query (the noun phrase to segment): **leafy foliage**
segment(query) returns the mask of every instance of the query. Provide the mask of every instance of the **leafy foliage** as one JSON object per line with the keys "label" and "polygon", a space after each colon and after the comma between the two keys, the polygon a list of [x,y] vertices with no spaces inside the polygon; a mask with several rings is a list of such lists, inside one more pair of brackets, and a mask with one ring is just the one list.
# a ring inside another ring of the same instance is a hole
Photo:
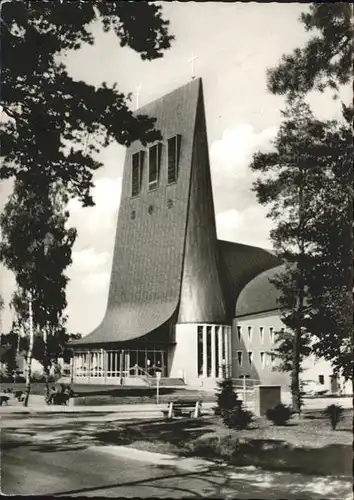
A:
{"label": "leafy foliage", "polygon": [[288,424],[287,423],[290,419],[292,415],[292,409],[287,406],[283,404],[279,404],[274,407],[267,410],[266,412],[266,416],[268,420],[273,421],[274,425],[281,426]]}
{"label": "leafy foliage", "polygon": [[309,11],[301,14],[300,20],[304,26],[305,30],[313,35],[303,48],[296,48],[292,54],[284,55],[277,67],[268,70],[268,87],[271,93],[285,95],[291,98],[300,93],[304,94],[314,89],[322,92],[326,87],[337,91],[340,85],[348,84],[352,77],[353,38],[352,7],[350,3],[338,2],[327,3],[320,2],[310,4]]}
{"label": "leafy foliage", "polygon": [[[3,240],[0,244],[0,258],[7,267],[14,272],[17,285],[12,301],[12,305],[15,311],[18,325],[27,335],[28,344],[27,350],[26,394],[23,405],[27,405],[30,392],[31,374],[31,361],[35,349],[35,356],[42,363],[47,378],[52,360],[57,358],[65,327],[66,287],[68,279],[64,272],[71,261],[71,250],[76,237],[76,229],[67,228],[69,213],[63,209],[68,199],[60,183],[43,185],[30,176],[25,180],[16,179],[14,191],[0,216]],[[41,332],[43,336],[42,348],[38,336]],[[55,336],[54,349],[51,341]]]}
{"label": "leafy foliage", "polygon": [[5,374],[9,377],[13,377],[16,373],[18,369],[17,358],[16,360],[18,349],[18,338],[16,333],[11,333],[7,335],[1,335],[1,348],[2,346],[1,362],[5,364],[6,370]]}
{"label": "leafy foliage", "polygon": [[327,406],[324,411],[324,415],[329,418],[331,425],[332,429],[335,430],[338,424],[342,419],[343,421],[343,413],[344,411],[342,407],[338,405],[333,404],[328,406]]}
{"label": "leafy foliage", "polygon": [[50,186],[45,192],[43,188],[39,191],[32,185],[25,183],[17,182],[14,190],[0,217],[3,240],[0,245],[0,257],[6,266],[15,273],[18,290],[13,297],[13,305],[19,317],[23,323],[27,320],[27,302],[26,291],[32,291],[33,311],[36,327],[41,328],[47,325],[57,325],[66,306],[65,289],[68,279],[63,272],[71,262],[71,249],[76,237],[76,230],[66,227],[69,214],[62,209],[67,198],[61,192],[59,187],[54,190]]}
{"label": "leafy foliage", "polygon": [[314,222],[314,232],[315,250],[313,260],[313,271],[308,280],[310,303],[311,307],[308,322],[308,329],[315,335],[313,351],[331,362],[335,372],[341,374],[347,380],[352,378],[353,368],[352,334],[353,290],[353,229],[352,225],[353,203],[353,171],[352,166],[353,150],[352,127],[352,110],[343,106],[343,122],[333,124],[326,130],[324,154],[318,160],[329,171],[325,182],[320,186],[313,200],[314,211],[316,215]]}
{"label": "leafy foliage", "polygon": [[[90,192],[93,172],[102,165],[94,158],[100,147],[116,141],[125,146],[138,139],[144,143],[157,139],[159,134],[154,128],[154,120],[142,115],[133,115],[127,104],[129,97],[119,92],[115,84],[111,88],[104,82],[97,88],[72,78],[65,69],[65,56],[68,51],[77,50],[85,44],[94,44],[91,28],[93,23],[100,23],[104,32],[113,31],[122,46],[127,46],[139,53],[142,59],[149,60],[162,57],[164,50],[169,48],[173,37],[168,34],[168,21],[161,18],[161,7],[145,2],[54,2],[34,2],[16,1],[2,5],[1,104],[6,119],[1,121],[0,132],[3,159],[0,169],[0,180],[14,176],[21,181],[40,177],[43,185],[59,181],[70,196],[77,196],[86,205],[94,205]],[[88,135],[95,137],[88,145]]]}
{"label": "leafy foliage", "polygon": [[[81,334],[68,334],[65,328],[62,328],[55,331],[56,332],[48,337],[47,344],[46,346],[43,337],[43,332],[40,331],[35,334],[34,339],[33,358],[42,364],[45,362],[45,355],[47,355],[50,361],[56,362],[61,357],[65,363],[69,362],[72,356],[72,352],[69,346],[69,342],[81,338]],[[1,336],[1,345],[7,348],[6,352],[2,358],[5,363],[15,361],[17,352],[23,355],[27,353],[29,345],[29,340],[28,336],[21,336],[14,328],[9,333]],[[47,353],[45,352],[47,348]]]}

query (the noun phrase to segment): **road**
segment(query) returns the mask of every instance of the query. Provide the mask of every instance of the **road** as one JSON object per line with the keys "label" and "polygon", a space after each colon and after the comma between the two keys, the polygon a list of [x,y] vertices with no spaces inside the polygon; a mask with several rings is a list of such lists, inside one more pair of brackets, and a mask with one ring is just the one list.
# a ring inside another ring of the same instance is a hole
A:
{"label": "road", "polygon": [[4,415],[2,419],[2,493],[10,495],[83,496],[161,498],[187,498],[210,497],[217,498],[309,499],[316,500],[322,498],[342,499],[350,498],[351,485],[335,479],[306,476],[299,474],[261,471],[252,467],[234,468],[217,465],[210,465],[202,471],[190,470],[182,463],[175,465],[162,465],[157,462],[136,460],[129,456],[117,456],[113,453],[115,446],[104,446],[96,439],[98,430],[111,428],[118,432],[123,430],[114,416],[104,418],[87,416],[51,416],[25,417],[17,415]]}

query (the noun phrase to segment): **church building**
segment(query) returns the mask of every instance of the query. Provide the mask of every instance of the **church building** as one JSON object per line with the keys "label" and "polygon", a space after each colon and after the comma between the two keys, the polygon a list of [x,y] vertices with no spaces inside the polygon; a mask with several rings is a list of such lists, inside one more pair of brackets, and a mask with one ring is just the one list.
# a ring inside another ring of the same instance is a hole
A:
{"label": "church building", "polygon": [[[250,318],[274,309],[274,293],[270,298],[265,289],[254,290],[253,280],[266,271],[278,267],[281,263],[271,252],[252,246],[217,239],[210,170],[202,83],[201,79],[195,79],[185,85],[141,108],[136,112],[156,119],[156,129],[161,132],[161,140],[145,146],[139,141],[132,143],[126,153],[107,308],[101,324],[85,337],[73,343],[74,357],[73,370],[75,383],[114,384],[137,384],[159,372],[163,378],[182,379],[190,386],[213,386],[218,378],[225,376],[262,380],[262,371],[267,383],[277,383],[272,376],[272,364],[268,352],[274,343],[274,326],[270,318],[253,326],[248,324]],[[260,302],[273,301],[269,309]],[[255,343],[257,347],[251,349],[249,343]]]}

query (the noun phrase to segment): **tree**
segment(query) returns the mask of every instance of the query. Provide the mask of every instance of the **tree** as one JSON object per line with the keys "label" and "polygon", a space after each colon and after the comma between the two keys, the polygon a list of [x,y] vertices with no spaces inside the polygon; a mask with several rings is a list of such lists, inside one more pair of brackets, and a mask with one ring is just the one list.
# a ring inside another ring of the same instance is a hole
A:
{"label": "tree", "polygon": [[18,343],[19,339],[18,334],[15,329],[13,324],[11,331],[7,334],[1,334],[1,345],[3,348],[1,361],[6,365],[6,375],[10,377],[14,377],[18,368],[16,359],[18,351]]}
{"label": "tree", "polygon": [[[86,205],[94,205],[90,192],[93,172],[102,165],[93,155],[113,140],[125,146],[138,139],[145,143],[159,138],[160,134],[154,128],[154,120],[143,115],[134,116],[127,104],[129,97],[118,91],[116,84],[110,87],[104,82],[97,88],[72,78],[65,69],[65,54],[71,50],[77,50],[84,44],[94,44],[94,38],[90,30],[93,22],[101,23],[103,30],[114,32],[121,46],[128,46],[140,54],[143,61],[162,57],[163,51],[169,48],[173,38],[168,32],[168,22],[161,17],[161,7],[147,2],[76,2],[62,1],[31,2],[21,1],[5,3],[2,7],[1,27],[2,33],[1,68],[1,107],[6,118],[0,125],[3,161],[0,170],[0,179],[15,177],[22,181],[38,179],[43,184],[60,182],[69,196],[76,196]],[[94,136],[88,145],[88,135]]]}
{"label": "tree", "polygon": [[[275,332],[275,346],[268,354],[277,358],[279,361],[275,368],[276,371],[285,372],[291,372],[293,363],[293,333],[284,329]],[[299,372],[302,373],[302,368],[301,364],[304,359],[311,354],[311,337],[308,332],[302,332],[300,340],[299,351],[300,361]],[[285,268],[280,275],[271,280],[275,285],[280,279],[279,286],[284,286],[286,278],[292,277],[292,273],[287,273]],[[289,289],[289,296],[291,292]]]}
{"label": "tree", "polygon": [[305,94],[311,90],[318,90],[322,92],[325,88],[330,88],[337,92],[340,86],[350,83],[352,79],[353,37],[353,7],[351,3],[335,2],[330,3],[321,2],[310,4],[309,11],[301,14],[300,19],[306,31],[314,35],[303,48],[296,48],[292,54],[284,55],[276,67],[268,70],[268,88],[273,94],[287,95],[290,99],[299,94]]}
{"label": "tree", "polygon": [[319,356],[331,361],[335,374],[340,374],[347,380],[352,379],[353,367],[352,332],[353,294],[353,227],[352,223],[353,205],[353,172],[352,165],[353,151],[352,120],[353,114],[352,109],[343,106],[343,123],[331,123],[326,130],[325,145],[317,160],[330,171],[325,183],[320,186],[312,201],[316,215],[314,222],[314,269],[308,280],[310,303],[309,317],[307,326],[316,339],[313,345],[313,351]]}
{"label": "tree", "polygon": [[[63,328],[63,312],[66,306],[65,289],[68,279],[63,272],[71,262],[71,250],[76,237],[76,230],[65,227],[70,213],[62,209],[67,204],[67,198],[60,184],[43,186],[39,190],[37,185],[18,180],[15,184],[15,189],[8,202],[0,219],[0,224],[2,228],[3,240],[0,246],[0,258],[8,268],[14,272],[18,289],[13,296],[13,303],[20,325],[26,330],[28,337],[26,391],[25,405],[27,405],[30,391],[31,363],[33,352],[35,335],[43,331],[45,347],[48,343],[47,339],[50,334],[54,335]],[[43,360],[45,372],[48,376],[50,360],[46,351]]]}
{"label": "tree", "polygon": [[[313,220],[310,238],[312,242],[312,273],[307,275],[307,292],[308,308],[306,327],[311,334],[313,352],[331,362],[335,372],[340,373],[347,379],[352,378],[352,313],[353,293],[352,286],[353,236],[352,219],[353,179],[352,162],[353,146],[352,131],[353,109],[342,104],[343,116],[343,123],[331,121],[324,123],[322,144],[318,149],[315,139],[312,153],[313,159],[327,174],[324,182],[318,183],[312,194],[311,200]],[[285,55],[276,67],[268,70],[268,89],[275,94],[285,95],[289,103],[313,90],[322,92],[327,88],[333,89],[336,98],[340,87],[351,82],[352,78],[353,41],[353,5],[341,2],[329,3],[311,3],[308,11],[301,14],[300,19],[306,30],[313,35],[303,48],[297,48],[291,55]]]}
{"label": "tree", "polygon": [[[285,270],[279,273],[272,281],[280,292],[279,305],[282,320],[291,335],[279,339],[279,353],[284,356],[284,369],[291,369],[291,382],[292,404],[294,412],[300,412],[301,403],[299,378],[302,358],[308,344],[306,324],[306,318],[309,310],[308,301],[307,275],[311,272],[313,261],[312,257],[313,241],[313,225],[315,217],[315,208],[312,200],[322,183],[326,181],[326,170],[318,164],[316,154],[323,144],[326,124],[316,120],[309,108],[302,100],[298,99],[292,102],[282,114],[283,120],[274,143],[274,152],[264,154],[259,152],[254,155],[250,169],[260,174],[253,187],[259,202],[270,207],[268,214],[278,225],[270,234],[277,255],[285,262]],[[289,347],[291,356],[289,360]]]}

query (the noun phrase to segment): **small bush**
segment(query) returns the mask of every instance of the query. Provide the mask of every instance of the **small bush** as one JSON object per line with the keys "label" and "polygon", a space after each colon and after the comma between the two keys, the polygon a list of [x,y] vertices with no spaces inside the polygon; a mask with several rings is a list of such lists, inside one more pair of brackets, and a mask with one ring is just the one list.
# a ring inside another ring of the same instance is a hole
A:
{"label": "small bush", "polygon": [[342,407],[338,405],[333,404],[328,406],[324,409],[324,414],[330,421],[332,429],[335,430],[338,424],[342,419],[343,421],[343,413],[344,411]]}
{"label": "small bush", "polygon": [[216,395],[217,397],[217,413],[222,415],[223,410],[231,410],[236,406],[240,406],[241,402],[239,401],[236,393],[234,392],[232,379],[224,379],[218,383],[218,391]]}
{"label": "small bush", "polygon": [[250,411],[243,410],[241,406],[236,406],[230,410],[224,410],[222,416],[224,424],[229,428],[240,430],[246,429],[253,420],[253,415]]}
{"label": "small bush", "polygon": [[278,425],[279,426],[284,425],[288,424],[287,423],[290,419],[292,415],[292,411],[291,408],[283,404],[279,404],[274,407],[267,410],[266,412],[266,416],[268,420],[272,421],[274,425]]}

